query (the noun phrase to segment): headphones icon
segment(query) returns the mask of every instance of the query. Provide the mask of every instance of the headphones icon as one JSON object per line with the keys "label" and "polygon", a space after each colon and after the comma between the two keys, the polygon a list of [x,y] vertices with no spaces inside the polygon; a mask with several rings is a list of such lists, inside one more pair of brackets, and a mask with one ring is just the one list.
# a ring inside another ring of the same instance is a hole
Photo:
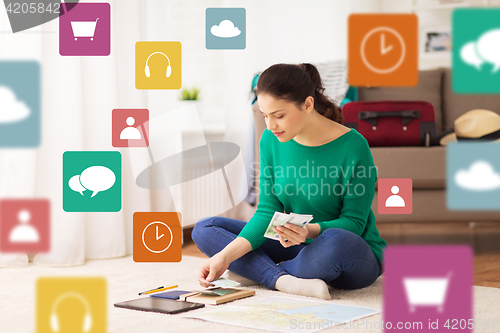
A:
{"label": "headphones icon", "polygon": [[172,70],[168,56],[161,52],[152,52],[154,53],[150,54],[146,61],[145,69],[145,73],[146,77],[150,77],[150,70],[148,64],[149,59],[155,54],[161,54],[167,58],[168,62],[167,70],[166,73],[166,77],[170,77],[171,75]]}
{"label": "headphones icon", "polygon": [[50,324],[53,331],[58,332],[60,331],[59,320],[56,311],[58,306],[61,301],[67,298],[75,298],[81,301],[84,305],[86,309],[86,313],[84,317],[83,332],[89,332],[92,326],[92,318],[90,306],[88,302],[82,295],[75,292],[67,292],[57,298],[53,305],[50,320]]}

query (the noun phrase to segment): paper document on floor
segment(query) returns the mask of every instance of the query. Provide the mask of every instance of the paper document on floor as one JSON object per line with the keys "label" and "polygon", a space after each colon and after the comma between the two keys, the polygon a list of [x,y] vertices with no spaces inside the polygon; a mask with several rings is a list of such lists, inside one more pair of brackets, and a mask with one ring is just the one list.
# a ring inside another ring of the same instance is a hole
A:
{"label": "paper document on floor", "polygon": [[300,333],[304,332],[311,333],[330,328],[342,328],[341,323],[347,323],[377,314],[382,313],[379,309],[355,306],[340,305],[325,301],[313,301],[283,297],[273,297],[275,296],[245,302],[241,301],[212,311],[203,312],[197,315],[192,313],[184,317],[199,319],[219,323],[255,329],[266,330],[280,332]]}

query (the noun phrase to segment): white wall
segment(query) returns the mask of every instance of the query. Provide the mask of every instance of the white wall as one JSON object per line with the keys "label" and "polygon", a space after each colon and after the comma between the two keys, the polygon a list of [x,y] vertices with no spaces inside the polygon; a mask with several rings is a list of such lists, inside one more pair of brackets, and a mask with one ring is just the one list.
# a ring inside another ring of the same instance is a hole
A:
{"label": "white wall", "polygon": [[[454,8],[448,7],[444,7],[440,8],[436,6],[437,0],[381,0],[380,8],[382,12],[388,13],[393,12],[400,13],[404,12],[408,13],[413,12],[418,16],[419,26],[419,69],[427,69],[441,67],[451,67],[451,54],[438,55],[422,55],[423,40],[424,36],[424,31],[430,29],[447,29],[451,32],[452,18],[452,13]],[[500,6],[500,0],[465,0],[461,3],[469,7],[495,7]]]}

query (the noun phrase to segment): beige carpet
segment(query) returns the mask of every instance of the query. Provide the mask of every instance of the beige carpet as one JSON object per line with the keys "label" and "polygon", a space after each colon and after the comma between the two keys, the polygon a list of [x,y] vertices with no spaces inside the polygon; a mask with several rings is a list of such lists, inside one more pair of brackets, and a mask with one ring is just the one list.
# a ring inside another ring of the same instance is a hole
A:
{"label": "beige carpet", "polygon": [[[35,280],[41,276],[104,276],[108,283],[108,332],[116,333],[141,332],[253,332],[251,329],[208,322],[182,317],[199,312],[213,310],[215,306],[210,306],[189,312],[175,315],[152,313],[115,308],[113,303],[136,298],[139,291],[157,286],[178,284],[180,288],[198,289],[197,276],[197,268],[205,259],[185,256],[181,263],[163,264],[142,264],[134,263],[131,257],[102,260],[90,260],[83,266],[64,268],[45,267],[32,265],[25,268],[0,268],[0,332],[19,333],[35,332]],[[474,300],[475,318],[500,320],[500,288],[474,287]],[[353,291],[338,291],[331,302],[347,305],[354,305],[381,308],[381,278],[370,287]],[[239,302],[271,296],[282,296],[314,300],[318,299],[290,295],[268,290],[263,287],[256,287],[256,296]],[[381,315],[375,315],[366,320],[373,323],[381,322]],[[495,332],[498,330],[482,329],[474,332]],[[379,332],[382,330],[360,330],[359,332]],[[337,327],[325,331],[340,331]],[[342,332],[349,332],[354,330],[341,329]],[[231,306],[230,303],[216,307]]]}

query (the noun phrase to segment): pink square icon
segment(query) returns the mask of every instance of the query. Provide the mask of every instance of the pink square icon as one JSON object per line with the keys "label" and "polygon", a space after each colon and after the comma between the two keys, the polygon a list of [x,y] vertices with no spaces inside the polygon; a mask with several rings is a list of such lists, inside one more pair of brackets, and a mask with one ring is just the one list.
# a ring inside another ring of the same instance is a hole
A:
{"label": "pink square icon", "polygon": [[148,138],[149,134],[149,109],[114,109],[112,112],[112,143],[113,147],[149,147],[149,142]]}
{"label": "pink square icon", "polygon": [[[70,10],[59,16],[59,53],[63,56],[108,56],[110,52],[110,4],[106,3],[84,3],[80,2]],[[61,11],[64,11],[64,2],[61,7]]]}
{"label": "pink square icon", "polygon": [[412,214],[412,178],[382,178],[378,180],[378,214]]}
{"label": "pink square icon", "polygon": [[2,199],[0,202],[0,251],[5,252],[48,252],[50,249],[50,204],[48,200],[44,199]]}
{"label": "pink square icon", "polygon": [[399,331],[420,332],[451,332],[453,327],[461,332],[472,332],[474,324],[472,308],[472,251],[469,246],[458,245],[444,246],[435,245],[431,246],[389,246],[385,252],[383,288],[383,332]]}

